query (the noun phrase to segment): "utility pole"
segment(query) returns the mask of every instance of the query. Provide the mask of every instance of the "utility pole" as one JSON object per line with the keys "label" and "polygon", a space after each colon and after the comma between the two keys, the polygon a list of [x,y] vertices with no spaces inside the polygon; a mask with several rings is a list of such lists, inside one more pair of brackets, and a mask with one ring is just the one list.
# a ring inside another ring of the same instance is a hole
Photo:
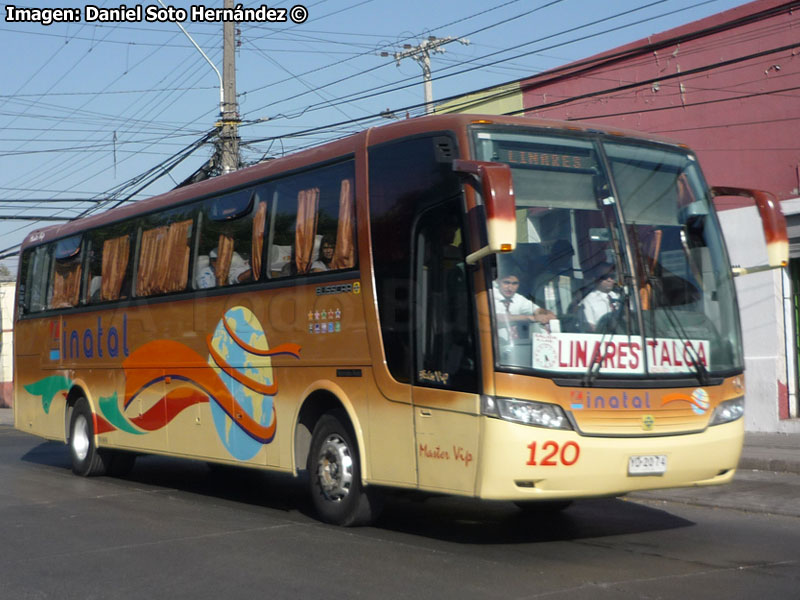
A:
{"label": "utility pole", "polygon": [[[223,21],[223,99],[221,110],[221,120],[218,124],[219,132],[219,140],[217,149],[220,159],[220,165],[223,174],[233,172],[240,167],[238,126],[240,122],[236,97],[235,52],[236,48],[235,31],[235,23],[231,21]],[[224,7],[234,9],[234,0],[224,0]]]}
{"label": "utility pole", "polygon": [[[434,36],[430,36],[414,48],[409,44],[404,44],[404,50],[400,52],[395,52],[393,56],[399,66],[402,59],[407,58],[411,58],[417,62],[421,67],[423,71],[425,106],[425,113],[430,115],[433,111],[433,101],[432,82],[430,60],[430,53],[443,53],[446,51],[441,47],[453,41],[457,41],[464,45],[469,45],[469,40],[465,38],[453,38],[450,36],[443,38],[438,38]],[[381,52],[381,56],[385,57],[389,56],[389,52]]]}
{"label": "utility pole", "polygon": [[[218,137],[214,154],[206,165],[180,185],[184,185],[204,179],[219,166],[223,174],[237,170],[240,164],[238,126],[240,121],[236,99],[235,66],[235,23],[226,21],[223,24],[223,75],[179,21],[175,23],[212,68],[216,74],[219,81],[220,109],[220,120],[215,124],[218,131]],[[234,9],[234,0],[224,0],[224,8]],[[162,0],[157,0],[163,8],[168,9]]]}

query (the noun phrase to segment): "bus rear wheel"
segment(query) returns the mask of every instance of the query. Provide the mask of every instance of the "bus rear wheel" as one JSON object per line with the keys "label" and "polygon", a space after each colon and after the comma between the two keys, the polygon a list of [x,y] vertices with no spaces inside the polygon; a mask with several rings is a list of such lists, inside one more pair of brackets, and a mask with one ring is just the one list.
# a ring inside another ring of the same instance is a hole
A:
{"label": "bus rear wheel", "polygon": [[346,426],[347,420],[340,412],[324,414],[314,429],[308,461],[308,470],[310,477],[310,490],[313,504],[320,519],[325,522],[342,526],[356,526],[369,524],[376,516],[379,509],[380,499],[379,493],[373,488],[363,488],[361,481],[361,472],[357,446],[354,442],[355,437],[350,428]]}
{"label": "bus rear wheel", "polygon": [[106,472],[109,456],[96,447],[94,437],[94,422],[93,415],[88,402],[85,398],[81,397],[75,403],[70,420],[69,439],[69,445],[72,462],[72,470],[75,474],[87,477],[101,475]]}

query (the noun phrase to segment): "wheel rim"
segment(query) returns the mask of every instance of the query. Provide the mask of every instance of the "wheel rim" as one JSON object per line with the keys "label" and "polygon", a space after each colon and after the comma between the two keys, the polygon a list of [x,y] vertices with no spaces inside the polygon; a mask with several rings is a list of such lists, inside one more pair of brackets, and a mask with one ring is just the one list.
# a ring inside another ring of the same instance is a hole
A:
{"label": "wheel rim", "polygon": [[353,459],[348,444],[339,434],[332,434],[324,442],[320,448],[317,471],[320,488],[327,499],[336,502],[343,500],[350,492],[353,480]]}
{"label": "wheel rim", "polygon": [[82,461],[87,457],[89,449],[89,428],[87,419],[81,414],[76,417],[71,438],[71,446],[75,455],[78,460]]}

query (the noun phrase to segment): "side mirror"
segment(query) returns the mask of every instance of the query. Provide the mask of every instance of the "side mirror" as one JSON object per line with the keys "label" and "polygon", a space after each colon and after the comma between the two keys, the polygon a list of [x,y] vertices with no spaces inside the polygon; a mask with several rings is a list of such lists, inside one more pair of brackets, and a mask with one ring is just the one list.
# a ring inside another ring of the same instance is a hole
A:
{"label": "side mirror", "polygon": [[472,265],[488,254],[512,252],[516,246],[516,209],[511,170],[508,164],[460,159],[454,159],[453,164],[453,171],[476,176],[480,184],[481,193],[486,212],[488,245],[467,256],[466,261]]}
{"label": "side mirror", "polygon": [[734,274],[739,275],[774,268],[784,267],[788,265],[789,255],[789,247],[786,220],[779,203],[773,195],[763,191],[740,188],[714,186],[710,189],[714,196],[739,196],[753,199],[759,212],[767,248],[768,260],[769,267],[761,267],[739,268],[734,269]]}

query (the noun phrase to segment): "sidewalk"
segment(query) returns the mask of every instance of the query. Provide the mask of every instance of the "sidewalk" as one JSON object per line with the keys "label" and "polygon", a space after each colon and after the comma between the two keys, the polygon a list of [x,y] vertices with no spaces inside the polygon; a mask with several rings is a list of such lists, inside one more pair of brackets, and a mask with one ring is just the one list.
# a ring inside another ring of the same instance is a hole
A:
{"label": "sidewalk", "polygon": [[[800,434],[756,433],[746,433],[744,449],[739,465],[739,469],[746,470],[767,471],[800,474]],[[0,408],[0,425],[13,426],[13,410],[9,408]]]}
{"label": "sidewalk", "polygon": [[800,475],[800,434],[760,433],[746,433],[743,452],[739,464],[739,469],[791,473]]}

